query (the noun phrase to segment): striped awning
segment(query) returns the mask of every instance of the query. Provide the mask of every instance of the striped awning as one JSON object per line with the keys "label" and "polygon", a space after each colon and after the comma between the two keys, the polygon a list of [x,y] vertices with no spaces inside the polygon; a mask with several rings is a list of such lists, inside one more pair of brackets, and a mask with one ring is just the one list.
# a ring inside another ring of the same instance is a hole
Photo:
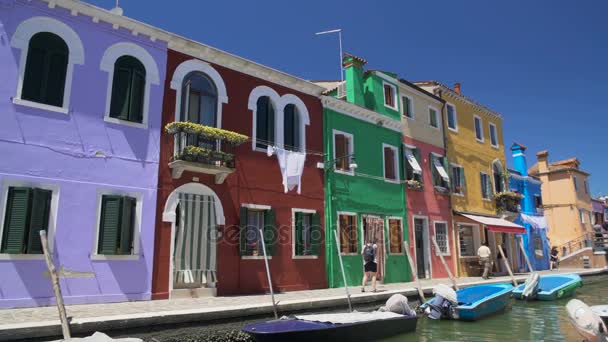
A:
{"label": "striped awning", "polygon": [[469,214],[459,214],[471,220],[475,221],[484,225],[490,231],[506,233],[522,234],[526,233],[526,229],[522,226],[506,220],[501,218],[488,217]]}

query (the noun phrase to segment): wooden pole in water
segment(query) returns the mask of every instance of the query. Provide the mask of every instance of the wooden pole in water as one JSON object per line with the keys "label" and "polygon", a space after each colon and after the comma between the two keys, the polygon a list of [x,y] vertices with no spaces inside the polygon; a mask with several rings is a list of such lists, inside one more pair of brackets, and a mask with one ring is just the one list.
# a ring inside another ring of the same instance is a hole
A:
{"label": "wooden pole in water", "polygon": [[266,249],[264,238],[264,233],[262,229],[261,228],[259,229],[260,233],[260,239],[262,243],[262,245],[264,256],[265,265],[267,276],[269,287],[271,293],[271,297],[273,306],[273,310],[275,319],[278,319],[278,315],[277,310],[274,294],[269,267],[268,259]]}
{"label": "wooden pole in water", "polygon": [[337,230],[334,230],[334,238],[337,249],[338,256],[342,274],[343,280],[345,287],[346,294],[349,307],[349,312],[353,312],[352,307],[351,299],[346,279],[341,252],[340,254],[340,249],[338,241],[338,235]]}
{"label": "wooden pole in water", "polygon": [[412,276],[415,280],[417,283],[417,287],[418,293],[421,299],[422,303],[426,302],[426,301],[422,288],[419,277],[417,275],[417,268],[414,267],[413,259],[411,257],[409,251],[409,246],[407,241],[404,241],[405,252],[409,263]]}
{"label": "wooden pole in water", "polygon": [[506,267],[514,285],[515,287],[516,285],[517,288],[518,284],[512,272],[510,267],[509,262],[504,253],[501,245],[499,243],[498,246],[499,252]]}
{"label": "wooden pole in water", "polygon": [[434,245],[436,249],[442,263],[453,285],[455,290],[459,290],[459,286],[457,284],[456,280],[450,270],[445,260],[443,255],[440,252],[441,250],[434,236],[433,235],[432,240]]}
{"label": "wooden pole in water", "polygon": [[524,247],[523,242],[523,237],[521,236],[520,235],[518,240],[521,251],[523,254],[527,264],[530,272],[534,272],[534,270],[529,259]]}
{"label": "wooden pole in water", "polygon": [[65,340],[70,339],[71,337],[70,329],[69,324],[67,317],[62,295],[60,286],[56,272],[55,267],[50,256],[46,231],[42,230],[40,232],[40,238],[44,256],[51,279],[58,309],[61,323],[63,336]]}

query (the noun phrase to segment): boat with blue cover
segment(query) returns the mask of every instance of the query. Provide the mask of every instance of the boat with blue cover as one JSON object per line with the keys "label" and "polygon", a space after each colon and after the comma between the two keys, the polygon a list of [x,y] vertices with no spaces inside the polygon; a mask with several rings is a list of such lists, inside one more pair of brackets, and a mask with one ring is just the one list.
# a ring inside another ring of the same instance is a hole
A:
{"label": "boat with blue cover", "polygon": [[[439,291],[435,290],[436,297],[420,306],[432,319],[453,319],[469,321],[475,321],[496,313],[503,311],[507,308],[513,290],[513,286],[509,284],[486,284],[468,287],[455,292],[455,296],[446,294],[447,290]],[[445,299],[452,297],[457,299]]]}
{"label": "boat with blue cover", "polygon": [[[576,289],[582,286],[582,280],[580,276],[576,274],[556,274],[554,275],[543,275],[537,280],[539,285],[530,284],[531,278],[524,284],[517,287],[513,290],[513,296],[517,299],[522,299],[548,301],[555,300],[572,296],[576,291]],[[526,287],[533,290],[529,292],[525,291]]]}

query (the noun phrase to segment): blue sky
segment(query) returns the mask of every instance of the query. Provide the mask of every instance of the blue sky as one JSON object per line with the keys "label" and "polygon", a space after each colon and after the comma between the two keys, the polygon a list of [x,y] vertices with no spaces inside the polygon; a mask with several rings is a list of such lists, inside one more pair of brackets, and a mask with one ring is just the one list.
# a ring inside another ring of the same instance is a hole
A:
{"label": "blue sky", "polygon": [[[344,29],[344,51],[353,53],[369,60],[368,67],[392,71],[411,81],[434,79],[449,85],[460,80],[463,93],[503,114],[506,146],[516,141],[528,146],[528,160],[530,165],[536,161],[535,153],[547,148],[553,161],[576,156],[581,160],[583,169],[593,174],[590,182],[593,195],[608,195],[608,177],[603,177],[607,163],[608,113],[606,100],[608,93],[608,0],[571,1],[563,0],[458,1],[448,0],[422,1],[351,1],[309,0],[205,1],[195,0],[159,1],[121,0],[125,15],[306,79],[335,79],[339,78],[337,37],[313,35],[318,31],[335,28]],[[113,7],[114,0],[88,0],[93,4],[107,8]]]}

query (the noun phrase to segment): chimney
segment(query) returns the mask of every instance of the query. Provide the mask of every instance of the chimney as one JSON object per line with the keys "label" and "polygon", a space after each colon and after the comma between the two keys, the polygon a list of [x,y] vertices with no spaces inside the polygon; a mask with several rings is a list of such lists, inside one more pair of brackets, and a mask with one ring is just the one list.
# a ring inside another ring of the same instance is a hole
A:
{"label": "chimney", "polygon": [[512,154],[514,165],[515,170],[519,172],[523,176],[528,176],[528,170],[526,156],[525,157],[526,146],[516,143],[514,143],[511,147]]}
{"label": "chimney", "polygon": [[461,95],[461,84],[460,82],[456,82],[454,85],[454,91],[459,95]]}
{"label": "chimney", "polygon": [[539,173],[549,172],[548,162],[548,158],[549,152],[545,150],[537,153],[538,165],[538,169]]}
{"label": "chimney", "polygon": [[365,101],[363,87],[363,66],[368,62],[361,58],[350,54],[345,54],[342,61],[345,74],[346,88],[346,101],[361,106],[365,106]]}

